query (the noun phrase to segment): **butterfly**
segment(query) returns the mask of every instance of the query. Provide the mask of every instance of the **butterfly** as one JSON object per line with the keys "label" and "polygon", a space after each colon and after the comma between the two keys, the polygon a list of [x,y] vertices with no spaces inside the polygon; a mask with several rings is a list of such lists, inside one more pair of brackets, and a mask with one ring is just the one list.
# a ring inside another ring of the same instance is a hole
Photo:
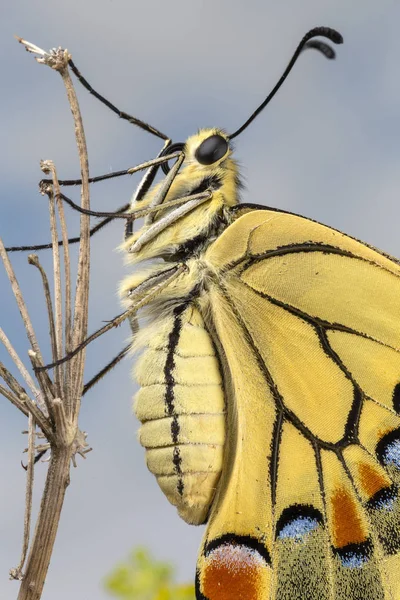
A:
{"label": "butterfly", "polygon": [[[121,283],[120,293],[133,329],[131,350],[141,352],[133,371],[140,388],[135,397],[134,410],[141,423],[139,438],[146,451],[146,462],[166,496],[187,523],[207,523],[196,570],[196,595],[199,600],[400,600],[400,262],[383,252],[316,221],[275,208],[240,203],[240,179],[231,141],[241,134],[275,95],[303,50],[314,46],[329,58],[335,56],[330,46],[313,38],[323,36],[335,43],[343,42],[339,33],[329,28],[315,28],[304,36],[280,80],[266,99],[238,130],[229,135],[220,128],[203,129],[183,143],[173,144],[162,133],[107,104],[115,112],[165,140],[164,147],[143,178],[128,209],[125,240],[122,247],[134,271]],[[166,178],[153,186],[160,165]],[[134,232],[134,221],[143,216],[143,227]],[[75,69],[84,86],[94,91]]]}
{"label": "butterfly", "polygon": [[[145,224],[136,232],[129,226],[123,247],[131,265],[147,264],[123,280],[120,292],[126,306],[150,293],[142,311],[140,330],[135,332],[131,350],[142,352],[133,370],[140,388],[133,408],[142,425],[138,436],[146,451],[146,462],[167,497],[187,523],[207,523],[196,572],[197,600],[373,600],[400,599],[400,266],[399,261],[347,235],[309,219],[274,208],[239,203],[239,171],[232,155],[231,140],[242,132],[269,101],[288,74],[288,69],[266,100],[239,130],[230,135],[217,128],[201,130],[184,143],[166,147],[160,156],[178,152],[178,160],[171,169],[164,162],[165,180],[135,197],[129,210],[146,212]],[[318,29],[319,33],[340,44],[338,32]],[[289,71],[313,30],[303,40],[288,67]]]}

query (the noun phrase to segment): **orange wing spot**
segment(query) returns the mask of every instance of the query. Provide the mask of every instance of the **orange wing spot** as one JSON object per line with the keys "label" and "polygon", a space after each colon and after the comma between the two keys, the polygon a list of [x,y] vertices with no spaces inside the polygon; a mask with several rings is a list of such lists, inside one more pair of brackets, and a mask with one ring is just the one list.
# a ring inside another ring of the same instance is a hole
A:
{"label": "orange wing spot", "polygon": [[368,535],[354,501],[348,492],[342,489],[339,489],[334,492],[331,500],[332,506],[333,540],[335,548],[342,548],[350,544],[358,544],[367,541]]}
{"label": "orange wing spot", "polygon": [[243,545],[225,544],[212,551],[206,558],[206,562],[201,579],[202,583],[202,592],[208,600],[267,600],[270,580],[270,568],[260,554],[256,551]]}
{"label": "orange wing spot", "polygon": [[378,492],[383,489],[388,487],[391,483],[383,475],[379,473],[370,465],[365,463],[361,463],[358,467],[361,483],[365,492],[367,496],[372,497]]}

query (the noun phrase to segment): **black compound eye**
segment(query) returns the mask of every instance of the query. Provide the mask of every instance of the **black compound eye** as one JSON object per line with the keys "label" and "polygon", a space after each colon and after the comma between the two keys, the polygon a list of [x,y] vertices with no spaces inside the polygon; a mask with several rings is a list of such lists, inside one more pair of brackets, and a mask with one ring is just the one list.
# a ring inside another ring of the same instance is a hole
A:
{"label": "black compound eye", "polygon": [[216,134],[211,136],[202,142],[195,152],[195,156],[199,163],[205,165],[210,165],[214,163],[220,159],[225,155],[229,148],[228,143],[222,136]]}

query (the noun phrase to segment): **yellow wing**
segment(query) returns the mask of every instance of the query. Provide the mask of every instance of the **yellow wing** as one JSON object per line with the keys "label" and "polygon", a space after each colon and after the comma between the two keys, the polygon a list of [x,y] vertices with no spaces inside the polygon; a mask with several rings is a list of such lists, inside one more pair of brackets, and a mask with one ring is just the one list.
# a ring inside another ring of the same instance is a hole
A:
{"label": "yellow wing", "polygon": [[209,280],[207,293],[200,300],[200,308],[219,353],[223,370],[227,411],[227,438],[225,448],[224,468],[211,512],[198,563],[197,578],[197,599],[221,600],[400,600],[400,265],[395,260],[337,231],[298,216],[267,210],[243,210],[243,214],[207,249],[204,258],[214,276]]}

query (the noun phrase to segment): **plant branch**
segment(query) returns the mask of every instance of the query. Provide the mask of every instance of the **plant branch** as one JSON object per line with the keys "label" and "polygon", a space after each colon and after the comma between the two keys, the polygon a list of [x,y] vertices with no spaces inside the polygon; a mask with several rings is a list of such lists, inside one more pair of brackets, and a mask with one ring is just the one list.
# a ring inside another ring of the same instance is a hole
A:
{"label": "plant branch", "polygon": [[29,544],[31,522],[34,473],[35,447],[35,423],[32,415],[29,415],[28,434],[28,450],[27,475],[25,501],[24,531],[23,538],[23,546],[20,561],[16,568],[10,570],[10,578],[13,579],[23,580],[23,575],[22,570],[25,562]]}
{"label": "plant branch", "polygon": [[10,341],[0,326],[0,341],[2,342],[17,368],[30,389],[39,407],[46,417],[48,415],[46,405],[44,401],[43,397],[40,391],[35,384],[30,374],[16,352]]}
{"label": "plant branch", "polygon": [[2,260],[14,294],[15,299],[21,315],[29,341],[34,352],[41,356],[39,347],[35,333],[28,312],[19,284],[1,238],[0,239],[0,256]]}
{"label": "plant branch", "polygon": [[[60,398],[53,399],[53,407],[55,419],[55,424],[57,435],[58,442],[66,446],[70,445],[74,439],[75,429],[73,425],[69,422],[68,422],[63,402]],[[71,430],[72,432],[72,438],[71,435]]]}
{"label": "plant branch", "polygon": [[29,416],[29,412],[24,403],[20,398],[1,384],[0,385],[0,394],[4,396],[6,398],[15,406],[26,416]]}
{"label": "plant branch", "polygon": [[[55,311],[55,331],[54,347],[55,353],[59,358],[62,354],[63,348],[63,332],[62,309],[62,296],[61,287],[60,264],[60,250],[58,244],[58,237],[56,215],[55,204],[55,200],[52,186],[48,186],[46,191],[49,201],[50,227],[52,244],[53,264],[54,295]],[[62,392],[63,368],[54,370],[54,378],[56,390],[56,394],[60,396]]]}
{"label": "plant branch", "polygon": [[[81,215],[80,224],[80,241],[77,278],[72,335],[72,345],[75,346],[83,341],[87,335],[88,319],[89,287],[90,261],[90,217],[86,215]],[[60,71],[66,90],[75,126],[75,133],[78,150],[82,183],[81,188],[81,208],[90,210],[89,172],[89,168],[87,148],[82,119],[77,98],[68,69],[66,64]],[[71,363],[71,370],[76,370],[72,390],[71,409],[73,414],[77,414],[80,408],[81,392],[83,385],[83,377],[85,354],[84,352]]]}
{"label": "plant branch", "polygon": [[33,401],[29,397],[24,389],[3,364],[0,361],[0,376],[7,384],[13,393],[14,395],[12,401],[7,394],[2,394],[6,397],[22,411],[25,415],[27,411],[33,415],[36,421],[49,441],[52,439],[53,435],[50,422]]}
{"label": "plant branch", "polygon": [[2,362],[0,362],[0,377],[6,382],[8,386],[15,395],[20,399],[25,395],[26,395],[26,391],[24,389],[14,377],[8,370]]}
{"label": "plant branch", "polygon": [[72,447],[62,448],[52,445],[50,462],[33,541],[29,553],[24,576],[18,596],[18,600],[40,600],[44,583],[47,573],[56,536],[60,517],[65,495],[66,489],[70,481],[70,464],[72,452]]}
{"label": "plant branch", "polygon": [[[51,173],[59,215],[63,245],[64,261],[65,308],[64,321],[65,319],[65,352],[69,352],[72,348],[72,329],[71,294],[71,282],[70,257],[67,226],[66,223],[63,203],[60,198],[60,187],[55,166],[52,161],[47,161],[46,165]],[[64,374],[64,380],[65,400],[67,412],[71,412],[69,387],[73,374],[71,369],[71,365],[67,365]],[[89,236],[92,234],[89,231]]]}
{"label": "plant branch", "polygon": [[[54,164],[50,161],[50,169],[52,176],[60,222],[63,245],[64,262],[65,310],[64,318],[65,322],[65,352],[69,352],[72,347],[72,328],[71,283],[70,256],[68,234],[64,210],[64,205],[59,196],[61,192],[56,170]],[[73,379],[73,374],[72,367],[69,363],[64,370],[64,381],[65,403],[67,414],[71,414],[72,407],[71,406],[72,399],[70,387],[70,383]],[[89,237],[91,236],[91,232],[89,232]]]}
{"label": "plant branch", "polygon": [[[43,268],[40,263],[39,259],[37,255],[28,255],[28,262],[39,270],[42,280],[43,287],[45,298],[49,324],[49,330],[52,352],[52,356],[59,356],[57,348],[56,330],[55,327],[53,309],[52,303],[49,283],[48,278]],[[58,377],[55,378],[56,384],[56,388],[60,381],[60,374],[58,370]]]}
{"label": "plant branch", "polygon": [[40,368],[43,364],[39,357],[33,350],[29,349],[28,352],[28,356],[30,360],[43,394],[45,402],[51,423],[54,423],[54,418],[52,406],[52,400],[55,396],[55,392],[53,383],[49,377],[42,377],[43,373]]}
{"label": "plant branch", "polygon": [[[19,284],[1,238],[0,239],[0,257],[2,258],[14,295],[18,307],[27,333],[28,338],[32,347],[33,352],[37,358],[36,362],[38,366],[42,366],[43,362],[40,350],[34,330],[28,312]],[[42,373],[36,375],[43,394],[44,401],[46,402],[47,393],[47,389],[51,389],[53,385],[47,374],[44,378]],[[51,418],[51,407],[47,401],[47,409]]]}
{"label": "plant branch", "polygon": [[[85,353],[81,353],[68,366],[58,368],[54,384],[44,369],[43,360],[14,274],[3,245],[2,256],[31,344],[28,354],[37,377],[50,418],[42,428],[43,415],[35,420],[41,428],[49,441],[51,451],[49,467],[34,535],[29,551],[25,571],[17,600],[40,600],[53,549],[66,490],[70,480],[70,463],[75,464],[75,455],[79,454],[84,457],[90,449],[86,442],[86,434],[78,429],[78,419],[83,383]],[[43,171],[52,173],[52,187],[40,187],[49,197],[50,222],[54,265],[53,272],[55,296],[55,320],[48,279],[37,258],[31,255],[30,260],[41,272],[50,326],[50,336],[53,355],[56,359],[63,355],[63,316],[65,324],[65,351],[83,341],[87,334],[90,261],[90,242],[89,216],[82,214],[80,225],[80,247],[79,251],[74,312],[72,319],[69,243],[56,171],[52,161],[45,161],[41,164]],[[81,206],[85,211],[89,209],[88,159],[84,131],[78,103],[68,70],[69,52],[60,48],[47,52],[19,38],[29,51],[39,55],[37,60],[59,72],[63,80],[74,120],[76,138],[81,168],[82,187],[81,192]],[[65,293],[65,314],[63,315],[61,271],[55,197],[56,193],[64,252]],[[22,397],[11,389],[14,396]],[[15,574],[21,574],[22,567]]]}

